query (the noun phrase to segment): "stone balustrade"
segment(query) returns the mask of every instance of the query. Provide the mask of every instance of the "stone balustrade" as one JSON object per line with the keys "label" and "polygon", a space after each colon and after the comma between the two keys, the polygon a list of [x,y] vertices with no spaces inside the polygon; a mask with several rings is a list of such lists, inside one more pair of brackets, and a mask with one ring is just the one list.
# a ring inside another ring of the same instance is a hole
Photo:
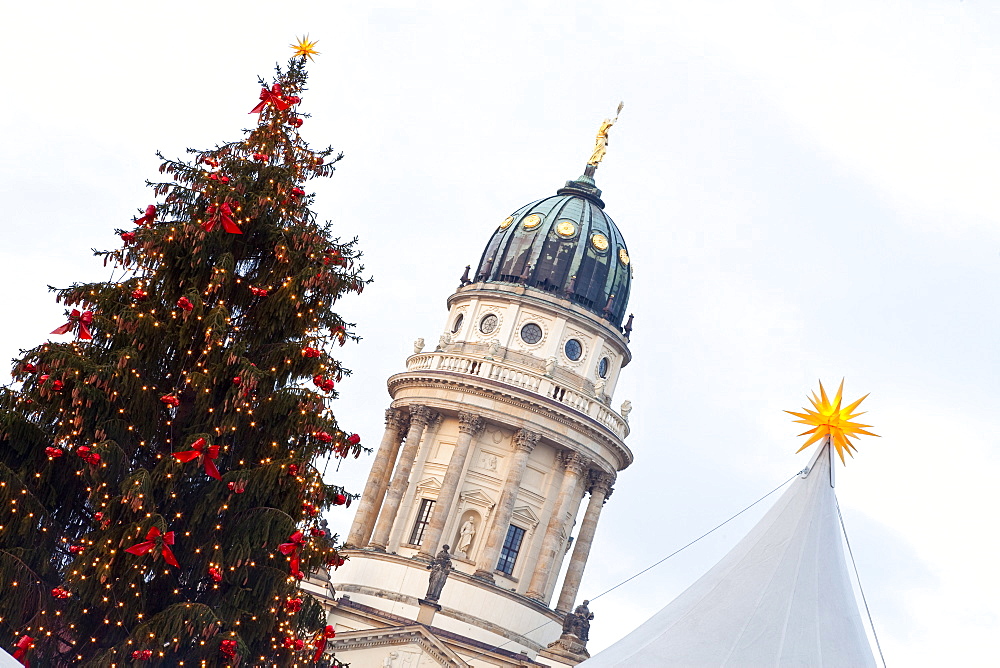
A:
{"label": "stone balustrade", "polygon": [[571,388],[539,373],[533,369],[506,362],[444,352],[429,352],[412,355],[407,360],[407,371],[440,371],[467,374],[495,381],[555,400],[577,411],[593,418],[618,437],[624,439],[628,433],[628,425],[620,415],[601,402],[584,394],[577,388]]}

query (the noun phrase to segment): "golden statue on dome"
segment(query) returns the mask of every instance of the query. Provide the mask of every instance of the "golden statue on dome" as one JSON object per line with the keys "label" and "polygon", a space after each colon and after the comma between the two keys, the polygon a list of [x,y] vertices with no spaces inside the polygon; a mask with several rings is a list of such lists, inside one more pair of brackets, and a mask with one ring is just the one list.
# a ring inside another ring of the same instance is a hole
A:
{"label": "golden statue on dome", "polygon": [[617,121],[623,106],[623,102],[619,103],[614,119],[604,119],[599,128],[596,138],[595,147],[587,163],[591,167],[596,168],[603,159],[606,153],[608,145],[608,131]]}

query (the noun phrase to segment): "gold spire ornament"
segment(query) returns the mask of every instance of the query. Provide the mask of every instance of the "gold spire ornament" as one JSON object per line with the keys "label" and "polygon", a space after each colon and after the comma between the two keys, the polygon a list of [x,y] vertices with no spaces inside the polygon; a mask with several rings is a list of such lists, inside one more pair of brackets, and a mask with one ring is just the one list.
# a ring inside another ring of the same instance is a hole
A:
{"label": "gold spire ornament", "polygon": [[599,128],[596,138],[595,147],[588,161],[588,165],[596,168],[603,159],[606,153],[608,145],[608,130],[616,123],[624,105],[620,102],[614,119],[604,119]]}
{"label": "gold spire ornament", "polygon": [[805,413],[783,411],[799,418],[793,422],[809,425],[814,427],[798,436],[812,435],[796,452],[800,452],[812,444],[825,438],[832,442],[843,464],[845,464],[844,451],[853,458],[853,451],[857,451],[850,439],[860,435],[879,436],[864,429],[872,426],[850,421],[865,412],[853,412],[868,395],[867,394],[845,408],[841,408],[844,383],[843,379],[832,402],[831,402],[820,381],[820,398],[813,392],[810,401],[814,409],[804,408]]}
{"label": "gold spire ornament", "polygon": [[320,53],[314,49],[319,40],[311,41],[309,39],[309,35],[308,34],[299,38],[299,42],[289,45],[294,51],[294,55],[297,56],[307,57],[312,61],[314,55],[320,55]]}

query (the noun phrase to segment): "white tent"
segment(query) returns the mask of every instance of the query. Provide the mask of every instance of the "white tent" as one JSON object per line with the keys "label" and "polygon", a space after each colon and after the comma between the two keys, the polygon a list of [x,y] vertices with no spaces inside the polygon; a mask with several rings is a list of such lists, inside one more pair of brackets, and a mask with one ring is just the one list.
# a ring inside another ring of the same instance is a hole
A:
{"label": "white tent", "polygon": [[670,604],[618,642],[578,666],[584,668],[681,666],[685,668],[790,666],[814,668],[874,668],[875,663],[850,582],[844,554],[834,489],[830,445],[822,447],[807,472],[800,476],[753,529],[731,552]]}
{"label": "white tent", "polygon": [[0,649],[0,668],[22,668],[22,664],[8,653],[2,649]]}

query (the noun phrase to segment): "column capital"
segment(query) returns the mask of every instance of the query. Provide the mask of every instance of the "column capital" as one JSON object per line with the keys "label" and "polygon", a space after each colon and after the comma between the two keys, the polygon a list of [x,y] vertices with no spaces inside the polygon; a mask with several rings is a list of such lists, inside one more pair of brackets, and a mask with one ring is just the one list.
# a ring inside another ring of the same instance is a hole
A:
{"label": "column capital", "polygon": [[563,465],[567,473],[572,473],[578,476],[586,471],[589,463],[587,459],[578,453],[571,451],[564,451],[561,455]]}
{"label": "column capital", "polygon": [[540,439],[541,434],[524,429],[520,429],[514,436],[514,445],[516,450],[523,450],[529,453],[534,449]]}
{"label": "column capital", "polygon": [[387,428],[396,430],[397,431],[402,431],[407,428],[409,420],[409,416],[402,410],[394,408],[388,408],[385,412],[385,423]]}
{"label": "column capital", "polygon": [[409,405],[411,428],[415,422],[416,423],[421,425],[421,427],[425,427],[434,420],[435,415],[433,411],[425,406],[417,405]]}
{"label": "column capital", "polygon": [[588,490],[592,495],[596,493],[602,493],[606,499],[609,498],[613,490],[613,485],[616,479],[615,474],[599,470],[591,470],[588,481],[589,485]]}
{"label": "column capital", "polygon": [[459,432],[471,434],[475,435],[485,427],[485,422],[478,414],[463,411],[458,413],[459,425]]}

